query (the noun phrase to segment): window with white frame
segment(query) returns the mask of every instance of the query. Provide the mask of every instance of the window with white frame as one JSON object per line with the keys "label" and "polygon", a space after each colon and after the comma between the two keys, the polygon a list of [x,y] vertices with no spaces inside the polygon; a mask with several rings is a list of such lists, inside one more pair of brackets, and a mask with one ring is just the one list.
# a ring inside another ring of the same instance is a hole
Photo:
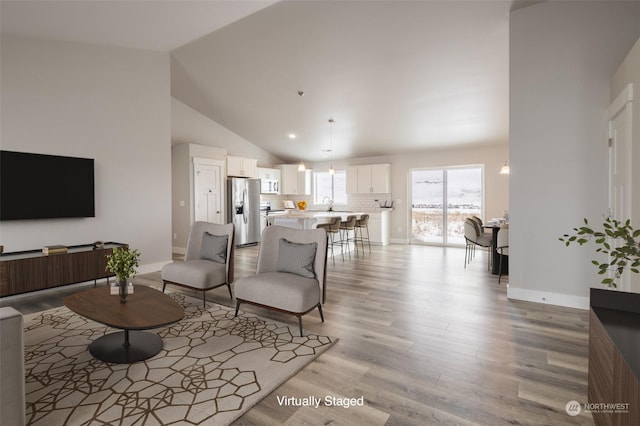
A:
{"label": "window with white frame", "polygon": [[329,204],[329,200],[331,200],[333,205],[346,205],[348,200],[346,190],[346,173],[343,169],[342,171],[336,170],[334,175],[332,175],[328,172],[314,172],[314,204]]}

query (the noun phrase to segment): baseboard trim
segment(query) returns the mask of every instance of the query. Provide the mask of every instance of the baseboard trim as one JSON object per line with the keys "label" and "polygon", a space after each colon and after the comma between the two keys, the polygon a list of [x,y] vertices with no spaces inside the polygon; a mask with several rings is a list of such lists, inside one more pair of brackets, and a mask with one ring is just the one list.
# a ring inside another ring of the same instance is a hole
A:
{"label": "baseboard trim", "polygon": [[589,297],[583,297],[559,293],[547,292],[518,288],[509,286],[507,290],[507,297],[511,300],[518,300],[553,305],[579,309],[588,310],[589,308]]}
{"label": "baseboard trim", "polygon": [[390,240],[391,244],[401,244],[408,245],[409,243],[409,239],[399,239],[393,238]]}

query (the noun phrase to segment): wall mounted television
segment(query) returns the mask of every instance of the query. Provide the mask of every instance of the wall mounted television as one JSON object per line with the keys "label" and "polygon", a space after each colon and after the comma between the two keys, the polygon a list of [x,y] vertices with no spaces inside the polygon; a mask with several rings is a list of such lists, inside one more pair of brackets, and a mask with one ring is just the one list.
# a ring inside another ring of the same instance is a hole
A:
{"label": "wall mounted television", "polygon": [[2,150],[0,154],[0,221],[35,219],[95,217],[94,170],[94,159],[7,151]]}

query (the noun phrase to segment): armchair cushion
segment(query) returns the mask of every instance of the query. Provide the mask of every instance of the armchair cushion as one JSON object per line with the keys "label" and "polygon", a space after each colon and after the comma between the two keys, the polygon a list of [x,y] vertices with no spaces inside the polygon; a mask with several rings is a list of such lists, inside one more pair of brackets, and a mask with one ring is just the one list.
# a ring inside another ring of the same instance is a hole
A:
{"label": "armchair cushion", "polygon": [[200,258],[224,264],[226,261],[228,241],[228,235],[214,235],[205,231],[202,240],[200,252]]}
{"label": "armchair cushion", "polygon": [[303,277],[299,275],[283,272],[266,272],[261,274],[246,277],[237,282],[235,288],[235,295],[237,299],[248,301],[262,305],[290,312],[306,312],[316,307],[320,299],[320,287],[317,279]]}
{"label": "armchair cushion", "polygon": [[162,280],[184,285],[203,290],[212,288],[212,284],[216,284],[226,283],[226,264],[204,259],[194,259],[181,262],[176,262],[166,265],[162,270]]}
{"label": "armchair cushion", "polygon": [[279,243],[279,251],[277,264],[276,268],[277,272],[284,272],[294,274],[308,278],[316,278],[314,267],[315,258],[318,244],[315,242],[305,244],[301,243],[292,242],[284,238],[280,238]]}

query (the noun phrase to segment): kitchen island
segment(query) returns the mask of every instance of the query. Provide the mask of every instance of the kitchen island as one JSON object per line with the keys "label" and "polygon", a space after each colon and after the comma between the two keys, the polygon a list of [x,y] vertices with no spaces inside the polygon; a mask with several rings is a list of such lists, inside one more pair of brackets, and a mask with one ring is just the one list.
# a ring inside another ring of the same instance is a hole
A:
{"label": "kitchen island", "polygon": [[267,219],[269,225],[275,225],[298,229],[311,229],[316,227],[320,223],[325,223],[337,216],[341,217],[344,222],[349,215],[354,215],[359,218],[365,213],[361,212],[333,211],[315,211],[311,210],[307,211],[303,211],[295,210],[277,214],[268,214]]}

